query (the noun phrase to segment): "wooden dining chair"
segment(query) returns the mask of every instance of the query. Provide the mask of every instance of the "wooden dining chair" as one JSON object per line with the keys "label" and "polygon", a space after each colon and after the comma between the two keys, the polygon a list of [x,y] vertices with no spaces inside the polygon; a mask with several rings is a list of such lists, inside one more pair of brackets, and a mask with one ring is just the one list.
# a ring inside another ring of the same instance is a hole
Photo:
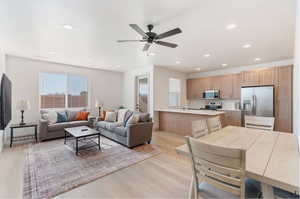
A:
{"label": "wooden dining chair", "polygon": [[201,141],[191,137],[186,137],[188,147],[191,155],[192,160],[193,176],[194,182],[193,184],[194,188],[189,190],[194,191],[195,198],[198,198],[199,186],[203,181],[225,191],[238,195],[241,198],[245,198],[245,165],[246,151],[241,149],[226,148],[212,145],[201,142]]}
{"label": "wooden dining chair", "polygon": [[192,135],[194,138],[198,138],[208,134],[209,132],[206,120],[195,120],[197,121],[192,121]]}
{"label": "wooden dining chair", "polygon": [[246,128],[250,128],[262,130],[273,131],[274,127],[274,123],[275,119],[274,117],[268,117],[250,116],[245,116],[245,126]]}
{"label": "wooden dining chair", "polygon": [[217,117],[212,117],[207,119],[207,123],[210,134],[211,133],[219,130],[223,128],[222,127],[221,121],[219,116],[215,116]]}

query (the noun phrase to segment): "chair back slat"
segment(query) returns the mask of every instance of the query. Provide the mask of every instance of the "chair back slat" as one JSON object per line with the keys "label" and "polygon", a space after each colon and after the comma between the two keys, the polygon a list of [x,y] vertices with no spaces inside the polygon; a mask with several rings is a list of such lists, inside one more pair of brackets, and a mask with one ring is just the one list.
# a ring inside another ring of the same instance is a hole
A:
{"label": "chair back slat", "polygon": [[207,119],[207,123],[210,134],[211,133],[219,130],[223,128],[222,127],[221,120],[219,116],[215,116],[217,117],[212,117]]}
{"label": "chair back slat", "polygon": [[206,120],[195,120],[197,121],[192,121],[192,136],[195,138],[199,138],[203,136],[208,134],[209,132]]}
{"label": "chair back slat", "polygon": [[245,126],[246,128],[261,129],[259,130],[273,131],[274,127],[274,123],[275,119],[274,117],[268,117],[250,116],[245,116]]}
{"label": "chair back slat", "polygon": [[212,178],[205,176],[203,179],[203,180],[212,185],[218,188],[223,190],[237,195],[241,195],[241,191],[240,188],[226,184]]}
{"label": "chair back slat", "polygon": [[196,187],[198,187],[198,183],[204,181],[217,187],[223,190],[242,196],[244,195],[244,189],[245,167],[245,161],[246,151],[241,149],[237,149],[221,147],[205,143],[200,140],[191,137],[187,137],[187,143],[191,154],[193,166],[194,176],[196,180]]}
{"label": "chair back slat", "polygon": [[229,176],[237,177],[241,177],[242,173],[241,170],[225,167],[211,163],[205,160],[198,160],[199,164],[204,166],[208,168],[210,168],[210,170],[215,171],[221,174]]}

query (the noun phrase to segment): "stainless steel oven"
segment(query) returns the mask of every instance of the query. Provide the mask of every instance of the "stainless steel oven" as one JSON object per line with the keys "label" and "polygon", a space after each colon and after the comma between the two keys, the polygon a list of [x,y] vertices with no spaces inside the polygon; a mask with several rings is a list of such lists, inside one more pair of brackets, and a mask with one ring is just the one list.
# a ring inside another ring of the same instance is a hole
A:
{"label": "stainless steel oven", "polygon": [[220,97],[220,91],[218,90],[206,90],[203,94],[203,98],[206,99],[219,99]]}

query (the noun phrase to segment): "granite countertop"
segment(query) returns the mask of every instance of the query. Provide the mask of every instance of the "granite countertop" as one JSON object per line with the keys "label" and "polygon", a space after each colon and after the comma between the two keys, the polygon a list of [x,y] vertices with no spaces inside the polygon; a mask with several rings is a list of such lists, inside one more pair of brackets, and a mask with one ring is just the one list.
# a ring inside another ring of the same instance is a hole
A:
{"label": "granite countertop", "polygon": [[196,110],[180,109],[157,109],[154,111],[165,112],[172,112],[176,113],[191,114],[206,115],[213,116],[218,115],[226,113],[222,111],[208,110]]}

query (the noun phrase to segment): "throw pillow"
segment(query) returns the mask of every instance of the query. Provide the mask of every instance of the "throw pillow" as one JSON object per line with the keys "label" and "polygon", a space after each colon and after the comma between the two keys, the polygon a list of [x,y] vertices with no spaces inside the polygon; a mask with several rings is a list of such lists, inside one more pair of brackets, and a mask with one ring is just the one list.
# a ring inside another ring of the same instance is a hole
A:
{"label": "throw pillow", "polygon": [[126,124],[126,126],[133,125],[133,124],[137,124],[139,121],[139,115],[137,114],[133,114],[128,120]]}
{"label": "throw pillow", "polygon": [[57,123],[67,122],[67,115],[65,111],[61,112],[57,112]]}
{"label": "throw pillow", "polygon": [[129,109],[119,109],[118,112],[118,116],[116,117],[118,117],[117,121],[120,123],[123,123],[125,121],[125,117],[128,110]]}
{"label": "throw pillow", "polygon": [[[127,122],[130,118],[134,112],[130,110],[129,109],[126,113],[124,120],[124,124],[128,123]],[[124,125],[124,126],[125,126],[126,125]]]}
{"label": "throw pillow", "polygon": [[139,113],[139,122],[148,122],[150,118],[150,114],[148,113]]}
{"label": "throw pillow", "polygon": [[79,111],[75,111],[67,110],[67,120],[70,121],[75,121],[76,119],[76,117]]}
{"label": "throw pillow", "polygon": [[48,111],[48,112],[43,114],[42,118],[46,120],[48,123],[49,124],[53,124],[57,122],[57,112],[55,111]]}
{"label": "throw pillow", "polygon": [[79,112],[78,112],[76,116],[76,120],[88,120],[89,112],[81,111]]}
{"label": "throw pillow", "polygon": [[116,112],[112,112],[107,111],[106,110],[105,121],[112,122],[116,122],[116,118],[117,116]]}

